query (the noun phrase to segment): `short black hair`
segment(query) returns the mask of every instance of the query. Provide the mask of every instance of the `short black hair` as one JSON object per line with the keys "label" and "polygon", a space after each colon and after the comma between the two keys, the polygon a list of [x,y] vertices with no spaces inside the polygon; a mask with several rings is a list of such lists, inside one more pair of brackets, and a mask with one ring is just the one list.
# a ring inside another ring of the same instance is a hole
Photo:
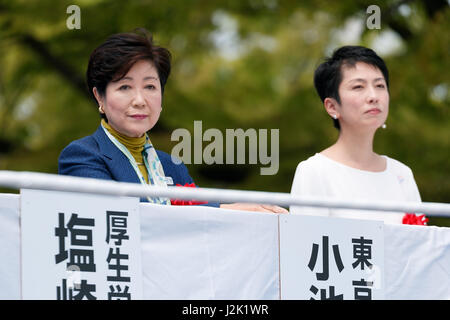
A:
{"label": "short black hair", "polygon": [[[124,33],[114,34],[109,37],[91,53],[86,74],[88,88],[90,94],[94,99],[97,102],[93,93],[93,88],[96,87],[100,95],[104,96],[108,83],[112,81],[117,81],[124,77],[134,64],[140,60],[147,60],[152,62],[157,70],[161,86],[161,93],[163,94],[165,85],[171,70],[171,55],[168,49],[155,45],[151,34],[146,30],[142,28],[137,28],[134,33]],[[104,114],[100,116],[107,120]]]}
{"label": "short black hair", "polygon": [[[363,62],[379,69],[382,73],[386,82],[387,87],[389,90],[389,73],[385,62],[372,49],[361,46],[343,46],[334,51],[331,57],[325,59],[325,61],[318,66],[314,74],[314,84],[317,92],[322,102],[328,97],[336,99],[339,104],[340,100],[338,89],[342,79],[342,65],[353,67],[358,62]],[[333,123],[336,128],[340,130],[339,120],[333,118]]]}

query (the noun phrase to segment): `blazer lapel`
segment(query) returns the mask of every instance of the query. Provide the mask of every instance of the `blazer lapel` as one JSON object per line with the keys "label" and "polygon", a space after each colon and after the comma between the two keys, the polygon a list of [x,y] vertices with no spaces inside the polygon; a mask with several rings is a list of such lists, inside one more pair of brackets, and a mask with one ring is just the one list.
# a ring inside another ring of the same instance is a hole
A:
{"label": "blazer lapel", "polygon": [[128,159],[110,140],[105,133],[103,129],[100,125],[96,131],[92,136],[98,143],[100,152],[104,158],[107,165],[115,180],[119,181],[126,182],[140,183],[139,179]]}

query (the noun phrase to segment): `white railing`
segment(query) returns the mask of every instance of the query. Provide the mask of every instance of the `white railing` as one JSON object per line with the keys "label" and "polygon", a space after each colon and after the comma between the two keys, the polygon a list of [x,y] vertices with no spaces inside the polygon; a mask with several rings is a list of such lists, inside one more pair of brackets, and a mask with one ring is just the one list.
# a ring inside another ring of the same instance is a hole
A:
{"label": "white railing", "polygon": [[294,205],[299,206],[353,209],[379,211],[424,213],[428,216],[443,217],[450,217],[450,204],[426,202],[421,203],[381,201],[375,203],[368,201],[314,197],[294,196],[288,193],[217,189],[207,188],[192,188],[145,186],[138,184],[69,176],[32,172],[0,171],[0,186],[17,189],[33,189],[101,194],[106,195],[146,197],[167,197],[174,199],[208,201],[223,203],[241,202],[270,204],[288,207]]}

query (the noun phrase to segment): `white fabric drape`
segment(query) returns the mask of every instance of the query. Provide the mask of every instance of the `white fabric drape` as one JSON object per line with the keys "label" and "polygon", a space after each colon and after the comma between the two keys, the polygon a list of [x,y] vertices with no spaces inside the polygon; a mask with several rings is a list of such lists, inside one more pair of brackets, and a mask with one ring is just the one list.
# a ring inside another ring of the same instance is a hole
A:
{"label": "white fabric drape", "polygon": [[[140,203],[141,223],[141,246],[144,282],[144,299],[260,299],[275,300],[280,298],[279,277],[278,225],[278,215],[249,212],[244,212],[196,206],[168,206]],[[450,299],[450,228],[428,226],[386,225],[384,226],[385,260],[385,299]],[[20,299],[20,243],[19,194],[0,194],[0,299]]]}

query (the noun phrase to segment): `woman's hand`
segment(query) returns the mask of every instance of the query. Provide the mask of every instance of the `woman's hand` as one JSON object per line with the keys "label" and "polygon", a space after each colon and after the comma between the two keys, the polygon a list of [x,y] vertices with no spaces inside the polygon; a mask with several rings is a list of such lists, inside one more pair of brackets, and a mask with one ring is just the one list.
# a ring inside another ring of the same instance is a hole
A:
{"label": "woman's hand", "polygon": [[274,205],[261,204],[251,203],[232,203],[230,204],[221,204],[219,208],[236,210],[249,211],[266,212],[271,213],[290,213],[285,209],[281,207]]}

